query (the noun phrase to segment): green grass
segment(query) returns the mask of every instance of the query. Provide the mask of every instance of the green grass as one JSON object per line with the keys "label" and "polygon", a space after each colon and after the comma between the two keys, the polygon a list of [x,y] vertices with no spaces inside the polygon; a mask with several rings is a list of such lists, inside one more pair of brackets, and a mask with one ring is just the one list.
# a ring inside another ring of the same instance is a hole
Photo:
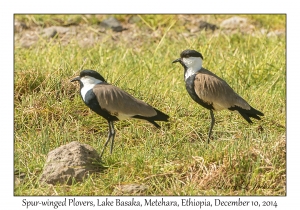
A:
{"label": "green grass", "polygon": [[[14,188],[15,195],[112,195],[115,185],[127,183],[147,184],[149,188],[145,195],[286,195],[286,144],[285,139],[286,70],[285,37],[253,36],[239,33],[230,35],[222,34],[215,36],[200,32],[188,38],[182,35],[184,28],[179,26],[180,22],[176,15],[142,15],[143,20],[136,25],[141,28],[136,37],[136,41],[129,42],[119,34],[117,40],[110,39],[111,35],[108,31],[103,42],[95,42],[93,46],[82,48],[75,39],[63,46],[59,38],[49,41],[40,37],[38,44],[30,48],[15,47],[14,96],[14,167],[25,174],[24,180]],[[162,129],[158,130],[147,122],[135,120],[124,121],[115,123],[116,134],[113,155],[109,154],[108,147],[104,154],[103,164],[108,167],[104,172],[91,175],[84,182],[71,185],[43,186],[38,183],[48,152],[64,144],[74,141],[89,144],[100,152],[107,137],[108,127],[106,121],[89,110],[82,101],[79,95],[79,87],[69,81],[84,69],[93,69],[99,72],[110,82],[170,115],[170,123],[161,123]],[[254,107],[265,114],[262,120],[250,125],[238,115],[227,111],[215,113],[216,123],[213,132],[213,139],[207,148],[205,143],[210,123],[209,111],[192,101],[185,90],[182,67],[171,62],[178,57],[181,51],[188,48],[192,48],[202,52],[204,59],[203,65],[224,79],[244,98]],[[46,26],[63,24],[72,18],[79,24],[93,24],[97,22],[94,16],[88,18],[78,15],[60,15],[56,16],[42,15],[22,15],[14,17],[32,25]],[[272,30],[270,19],[274,20],[274,29],[285,29],[285,15],[259,15],[248,15],[250,20]],[[211,15],[207,18],[219,22],[231,15]],[[121,21],[127,21],[130,15],[118,15]],[[150,30],[158,34],[152,36]]]}

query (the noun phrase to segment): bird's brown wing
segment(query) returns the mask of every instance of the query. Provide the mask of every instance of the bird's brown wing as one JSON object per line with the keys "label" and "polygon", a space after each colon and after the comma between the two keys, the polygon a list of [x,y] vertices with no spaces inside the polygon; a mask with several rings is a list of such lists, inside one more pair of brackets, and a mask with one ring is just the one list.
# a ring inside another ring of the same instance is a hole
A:
{"label": "bird's brown wing", "polygon": [[101,108],[106,110],[113,115],[118,116],[126,116],[128,117],[138,115],[147,117],[151,117],[156,115],[157,113],[156,112],[151,106],[140,100],[135,98],[126,92],[119,88],[110,84],[105,83],[101,83],[94,86],[93,91],[101,107]]}
{"label": "bird's brown wing", "polygon": [[199,98],[205,102],[209,104],[213,104],[214,109],[217,110],[227,109],[231,107],[237,106],[247,110],[251,109],[250,108],[249,104],[241,97],[223,80],[211,72],[203,68],[199,72],[195,77],[194,83],[195,91]]}

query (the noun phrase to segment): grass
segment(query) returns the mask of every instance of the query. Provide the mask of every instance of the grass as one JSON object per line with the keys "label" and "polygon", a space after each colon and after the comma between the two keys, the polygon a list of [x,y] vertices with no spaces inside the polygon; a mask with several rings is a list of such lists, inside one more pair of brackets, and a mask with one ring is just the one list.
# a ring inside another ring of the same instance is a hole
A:
{"label": "grass", "polygon": [[[183,36],[184,29],[178,16],[174,15],[140,15],[144,19],[136,24],[139,29],[133,42],[128,42],[122,35],[106,32],[104,42],[95,42],[93,46],[81,47],[75,38],[65,45],[58,38],[50,40],[41,37],[36,45],[30,48],[15,47],[14,98],[14,168],[25,174],[25,178],[13,188],[15,195],[113,195],[115,185],[127,183],[145,184],[150,187],[144,195],[286,195],[286,145],[285,136],[286,72],[285,37],[268,37],[264,35],[230,34],[221,33],[216,36],[202,32],[190,37]],[[43,186],[38,183],[48,152],[64,144],[74,141],[89,144],[100,152],[107,137],[108,126],[106,121],[89,110],[83,103],[79,95],[79,87],[69,81],[83,69],[93,69],[99,72],[110,82],[170,115],[170,123],[161,123],[162,129],[158,130],[145,121],[131,120],[115,123],[116,134],[114,151],[112,155],[106,150],[102,161],[107,168],[104,172],[90,175],[84,182],[71,185]],[[225,111],[215,113],[216,123],[213,132],[213,139],[207,148],[205,143],[210,123],[209,111],[193,102],[185,90],[182,66],[170,63],[178,57],[181,51],[188,48],[192,48],[202,52],[204,59],[203,65],[224,79],[244,98],[254,107],[265,114],[262,120],[250,125],[236,114]],[[78,24],[92,24],[108,16],[92,17],[64,15],[16,15],[15,19],[23,21],[31,27],[63,24],[72,18]],[[285,15],[259,15],[242,15],[252,21],[269,29],[285,29]],[[217,23],[231,15],[209,15],[204,17]],[[121,21],[127,21],[130,15],[118,15]],[[116,41],[110,36],[118,36]],[[272,17],[275,24],[269,23]]]}

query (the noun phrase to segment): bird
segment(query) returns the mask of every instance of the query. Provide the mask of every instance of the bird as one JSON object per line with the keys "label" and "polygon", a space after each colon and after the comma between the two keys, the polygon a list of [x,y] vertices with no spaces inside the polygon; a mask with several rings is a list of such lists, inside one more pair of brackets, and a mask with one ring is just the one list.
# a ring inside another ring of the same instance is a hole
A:
{"label": "bird", "polygon": [[210,111],[211,121],[210,127],[209,129],[207,143],[211,142],[210,141],[212,130],[215,123],[214,111],[220,111],[226,109],[230,111],[238,112],[249,124],[253,123],[250,117],[259,120],[261,120],[260,116],[264,116],[264,114],[251,106],[228,85],[227,82],[222,79],[210,71],[202,67],[203,57],[201,53],[195,50],[187,49],[182,51],[179,58],[173,61],[172,63],[176,63],[178,62],[183,66],[184,70],[184,74],[185,86],[187,91],[192,99],[199,104]]}
{"label": "bird", "polygon": [[101,158],[108,143],[111,139],[111,145],[110,152],[112,155],[115,134],[114,125],[114,121],[124,120],[130,118],[134,118],[138,119],[145,120],[152,124],[157,128],[162,128],[154,121],[163,121],[168,122],[169,116],[139,99],[135,98],[131,95],[118,87],[108,83],[106,81],[97,71],[87,69],[81,71],[79,76],[71,80],[72,83],[76,81],[80,83],[80,94],[83,101],[90,109],[107,120],[109,129],[108,138],[103,147],[100,157]]}

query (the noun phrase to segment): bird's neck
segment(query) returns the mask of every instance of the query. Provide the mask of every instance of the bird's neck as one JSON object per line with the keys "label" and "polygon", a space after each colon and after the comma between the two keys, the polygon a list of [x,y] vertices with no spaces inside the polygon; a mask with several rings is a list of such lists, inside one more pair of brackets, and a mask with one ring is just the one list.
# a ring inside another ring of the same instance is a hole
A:
{"label": "bird's neck", "polygon": [[184,77],[185,81],[190,77],[194,75],[199,71],[202,69],[200,68],[195,68],[189,67],[191,68],[187,68],[185,71]]}
{"label": "bird's neck", "polygon": [[87,76],[85,77],[80,79],[80,83],[81,91],[80,89],[81,95],[83,100],[85,101],[85,96],[88,91],[92,89],[93,89],[93,87],[97,84],[99,84],[103,82],[103,81],[97,79],[92,77]]}
{"label": "bird's neck", "polygon": [[187,58],[184,60],[185,66],[184,65],[185,73],[184,71],[185,80],[187,80],[190,76],[194,75],[199,71],[201,70],[202,66],[202,60],[201,58],[191,57],[192,58]]}
{"label": "bird's neck", "polygon": [[94,84],[87,84],[83,86],[82,87],[80,91],[83,101],[87,102],[86,101],[85,99],[87,98],[85,97],[87,93],[87,92],[91,90],[96,85]]}

